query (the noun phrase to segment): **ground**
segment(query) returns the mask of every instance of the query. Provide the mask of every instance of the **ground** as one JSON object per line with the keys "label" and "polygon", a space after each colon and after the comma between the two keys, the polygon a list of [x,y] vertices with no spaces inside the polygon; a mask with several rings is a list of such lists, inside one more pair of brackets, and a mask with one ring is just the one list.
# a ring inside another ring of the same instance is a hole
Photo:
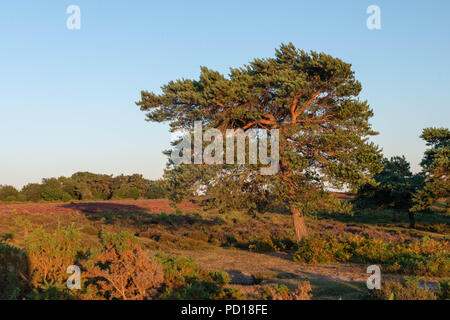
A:
{"label": "ground", "polygon": [[[8,233],[13,235],[13,244],[19,247],[23,245],[25,220],[33,225],[51,229],[60,224],[64,225],[74,223],[83,235],[83,241],[86,246],[92,245],[98,240],[97,233],[104,228],[113,231],[126,230],[131,232],[144,242],[150,255],[162,251],[191,258],[201,267],[208,270],[219,269],[225,270],[232,279],[230,286],[238,288],[243,292],[251,295],[260,285],[273,283],[294,287],[297,282],[306,280],[310,282],[313,290],[313,299],[361,299],[367,295],[366,281],[368,276],[366,269],[368,265],[344,263],[312,265],[300,263],[292,259],[296,251],[289,250],[294,244],[293,233],[289,214],[272,212],[253,215],[234,211],[223,214],[213,211],[204,211],[193,202],[184,202],[176,208],[170,206],[166,198],[156,200],[131,200],[55,203],[32,203],[0,204],[0,235]],[[329,234],[363,234],[369,237],[383,239],[394,242],[402,242],[425,236],[435,239],[449,239],[449,216],[435,215],[417,216],[417,229],[412,230],[408,228],[407,213],[400,213],[401,223],[392,223],[392,211],[383,211],[369,214],[364,212],[353,215],[339,214],[321,214],[307,218],[307,224],[312,235]],[[261,240],[270,238],[279,240],[280,244],[274,244],[274,249]],[[432,277],[424,277],[427,282],[434,283],[440,278]],[[382,273],[384,277],[398,277],[398,275]],[[256,284],[254,279],[259,279]]]}

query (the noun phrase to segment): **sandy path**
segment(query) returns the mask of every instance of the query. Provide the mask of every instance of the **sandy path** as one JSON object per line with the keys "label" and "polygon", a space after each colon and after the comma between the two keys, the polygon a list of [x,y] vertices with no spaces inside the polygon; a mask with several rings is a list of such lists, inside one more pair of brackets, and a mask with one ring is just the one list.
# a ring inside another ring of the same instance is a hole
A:
{"label": "sandy path", "polygon": [[287,254],[271,253],[255,253],[241,250],[217,248],[213,250],[191,251],[180,251],[175,253],[189,257],[196,261],[202,268],[209,269],[222,269],[228,272],[240,272],[245,275],[249,275],[257,273],[266,273],[283,274],[287,278],[292,277],[301,280],[320,280],[365,282],[369,275],[365,273],[364,266],[349,264],[311,265],[302,264],[292,261]]}

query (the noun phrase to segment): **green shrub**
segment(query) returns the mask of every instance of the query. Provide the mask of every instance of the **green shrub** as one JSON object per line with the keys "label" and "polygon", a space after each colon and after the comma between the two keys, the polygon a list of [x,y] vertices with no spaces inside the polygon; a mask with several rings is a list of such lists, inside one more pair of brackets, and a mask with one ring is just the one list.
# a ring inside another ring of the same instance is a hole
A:
{"label": "green shrub", "polygon": [[438,290],[437,295],[440,300],[450,300],[450,280],[448,279],[442,279],[441,281],[440,279],[438,286]]}
{"label": "green shrub", "polygon": [[216,298],[219,294],[221,292],[221,288],[216,284],[212,282],[204,281],[197,281],[195,280],[188,283],[187,285],[176,291],[172,289],[167,290],[161,297],[161,299],[191,300],[212,300]]}
{"label": "green shrub", "polygon": [[113,247],[120,251],[131,249],[140,244],[140,241],[132,234],[128,232],[123,230],[117,233],[113,233],[105,231],[106,230],[101,230],[99,234],[100,241],[103,247],[106,248]]}
{"label": "green shrub", "polygon": [[28,273],[28,263],[26,255],[24,251],[10,245],[6,243],[10,238],[9,234],[0,238],[0,300],[21,299],[26,295],[29,289],[27,281]]}
{"label": "green shrub", "polygon": [[77,264],[78,257],[82,255],[81,238],[79,231],[73,224],[67,227],[58,226],[53,232],[49,232],[41,227],[31,230],[30,234],[25,240],[25,249],[28,255],[30,263],[30,272],[32,276],[32,283],[34,287],[45,290],[52,287],[58,287],[67,280],[67,275],[66,270],[68,266]]}
{"label": "green shrub", "polygon": [[229,276],[223,271],[212,271],[208,272],[198,267],[195,262],[191,259],[181,256],[176,257],[162,253],[158,253],[155,257],[157,261],[161,264],[164,270],[164,275],[166,287],[164,293],[159,297],[162,299],[179,299],[183,300],[190,299],[238,299],[243,297],[238,291],[223,287],[230,282]]}
{"label": "green shrub", "polygon": [[220,285],[225,285],[229,283],[230,282],[230,278],[226,272],[222,270],[218,271],[213,271],[209,272],[209,277],[211,277],[212,281]]}
{"label": "green shrub", "polygon": [[371,263],[381,264],[385,266],[388,271],[419,275],[442,276],[448,276],[450,269],[450,258],[448,242],[444,240],[439,241],[426,238],[410,243],[398,244],[396,245],[390,242],[358,236],[343,236],[333,237],[329,235],[323,237],[311,238],[304,238],[298,245],[298,249],[294,257],[295,261],[311,264],[316,264],[338,262]]}
{"label": "green shrub", "polygon": [[248,247],[250,251],[259,252],[275,252],[279,250],[270,238],[268,239],[260,239],[250,242]]}

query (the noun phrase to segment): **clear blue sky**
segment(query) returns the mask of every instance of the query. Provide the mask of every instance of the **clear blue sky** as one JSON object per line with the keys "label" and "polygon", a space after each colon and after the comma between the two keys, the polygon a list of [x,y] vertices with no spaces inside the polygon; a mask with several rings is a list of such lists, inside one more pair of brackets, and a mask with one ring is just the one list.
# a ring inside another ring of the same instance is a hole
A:
{"label": "clear blue sky", "polygon": [[[39,182],[41,178],[68,175],[80,170],[100,173],[117,174],[141,173],[148,178],[159,178],[166,163],[161,151],[169,146],[170,135],[167,126],[146,122],[134,102],[139,100],[140,89],[158,91],[162,84],[177,78],[197,78],[201,64],[226,73],[229,67],[242,65],[254,58],[272,56],[275,48],[283,42],[293,42],[298,48],[326,52],[350,62],[363,86],[362,98],[368,100],[375,112],[372,124],[380,135],[372,139],[381,146],[386,156],[405,155],[416,172],[425,147],[419,136],[422,128],[429,126],[450,126],[450,1],[382,1],[378,0],[308,1],[138,1],[62,0],[31,1],[16,0],[0,2],[0,129],[1,143],[0,166],[0,184],[11,184],[19,187],[28,182]],[[366,27],[366,8],[372,4],[380,5],[382,29],[369,31]],[[67,30],[66,25],[66,8],[73,3],[81,8],[81,30]]]}

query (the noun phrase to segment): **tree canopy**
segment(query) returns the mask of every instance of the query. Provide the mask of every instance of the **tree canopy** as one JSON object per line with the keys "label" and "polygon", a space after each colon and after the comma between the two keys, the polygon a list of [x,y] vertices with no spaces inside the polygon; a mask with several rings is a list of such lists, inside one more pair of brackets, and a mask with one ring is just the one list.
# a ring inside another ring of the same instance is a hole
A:
{"label": "tree canopy", "polygon": [[170,163],[166,174],[176,194],[186,196],[202,187],[205,193],[214,196],[217,205],[227,205],[231,200],[251,206],[255,202],[266,198],[285,204],[293,214],[295,230],[298,240],[306,233],[301,210],[310,200],[329,186],[341,187],[345,186],[356,187],[370,180],[372,175],[382,169],[380,149],[368,140],[369,136],[376,135],[368,121],[373,114],[368,103],[357,98],[362,88],[360,82],[356,80],[350,64],[324,53],[308,52],[295,48],[293,44],[283,44],[271,58],[258,58],[239,68],[231,68],[228,76],[202,66],[199,80],[180,79],[162,86],[162,94],[142,91],[140,101],[136,103],[146,115],[148,121],[168,122],[172,131],[183,130],[192,132],[195,121],[201,121],[205,129],[215,128],[224,133],[228,129],[238,129],[247,130],[251,128],[268,131],[269,136],[274,128],[279,130],[279,171],[274,175],[260,175],[259,170],[264,164],[183,165],[175,168]]}
{"label": "tree canopy", "polygon": [[446,207],[447,211],[449,207],[450,182],[449,178],[450,166],[450,131],[446,128],[425,128],[422,133],[421,137],[429,147],[425,152],[421,165],[425,174],[426,174],[425,187],[414,196],[414,205],[411,210],[413,212],[429,210],[436,200],[443,198],[447,198]]}
{"label": "tree canopy", "polygon": [[[360,187],[354,202],[358,207],[362,208],[373,207],[394,209],[393,214],[394,221],[398,221],[399,218],[397,210],[409,210],[412,205],[412,200],[414,193],[423,188],[424,182],[424,173],[413,174],[410,169],[410,165],[404,156],[397,156],[389,158],[382,158],[383,171],[374,175],[374,182],[367,183]],[[410,215],[411,222],[412,227],[415,224],[414,217]]]}
{"label": "tree canopy", "polygon": [[20,192],[12,186],[0,186],[0,201],[55,201],[88,200],[130,199],[136,199],[141,198],[154,199],[166,197],[166,192],[165,183],[161,180],[150,181],[144,178],[139,174],[134,174],[129,176],[123,175],[116,176],[86,172],[77,172],[70,177],[48,178],[42,179],[42,183],[31,183],[24,186]]}

